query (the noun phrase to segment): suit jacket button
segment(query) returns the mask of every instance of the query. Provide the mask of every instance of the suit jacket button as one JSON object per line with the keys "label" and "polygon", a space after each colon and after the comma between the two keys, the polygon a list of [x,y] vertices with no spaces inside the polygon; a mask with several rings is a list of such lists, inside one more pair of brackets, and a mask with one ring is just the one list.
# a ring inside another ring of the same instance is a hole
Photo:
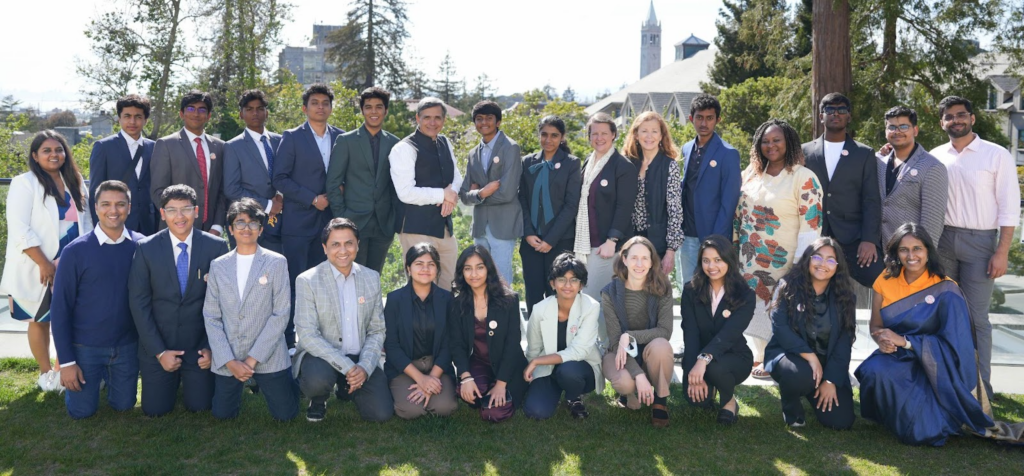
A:
{"label": "suit jacket button", "polygon": [[827,195],[828,197],[832,197],[830,196],[833,194],[829,193]]}
{"label": "suit jacket button", "polygon": [[827,214],[831,214],[831,211],[827,211]]}
{"label": "suit jacket button", "polygon": [[339,338],[338,341],[341,342],[344,340],[341,338]]}

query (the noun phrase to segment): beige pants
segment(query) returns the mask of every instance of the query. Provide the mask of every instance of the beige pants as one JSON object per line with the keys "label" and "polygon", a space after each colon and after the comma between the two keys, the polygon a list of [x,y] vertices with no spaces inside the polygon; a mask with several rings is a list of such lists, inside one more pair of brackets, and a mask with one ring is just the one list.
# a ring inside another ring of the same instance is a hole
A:
{"label": "beige pants", "polygon": [[398,233],[400,245],[402,249],[402,266],[404,270],[405,256],[409,248],[419,243],[428,243],[434,246],[437,250],[440,256],[440,268],[437,282],[438,286],[445,290],[451,290],[455,274],[455,266],[458,255],[458,244],[456,239],[445,230],[445,238],[439,238],[427,235],[407,233]]}
{"label": "beige pants", "polygon": [[[401,418],[407,420],[417,418],[427,414],[432,414],[438,416],[448,416],[457,409],[457,402],[455,392],[455,386],[451,377],[445,374],[440,377],[442,388],[441,394],[432,396],[426,406],[410,402],[407,397],[413,392],[408,388],[416,382],[404,373],[393,378],[389,385],[393,397],[395,414]],[[433,366],[433,356],[428,356],[412,361],[412,365],[424,374],[428,374]]]}
{"label": "beige pants", "polygon": [[[642,355],[644,373],[654,388],[655,395],[659,397],[667,397],[670,392],[669,385],[671,381],[674,364],[673,350],[669,341],[663,338],[656,338],[645,346]],[[627,407],[634,410],[640,408],[640,403],[636,394],[636,382],[627,369],[616,370],[615,362],[616,352],[609,352],[603,358],[602,371],[605,378],[609,381],[616,392],[627,397]]]}

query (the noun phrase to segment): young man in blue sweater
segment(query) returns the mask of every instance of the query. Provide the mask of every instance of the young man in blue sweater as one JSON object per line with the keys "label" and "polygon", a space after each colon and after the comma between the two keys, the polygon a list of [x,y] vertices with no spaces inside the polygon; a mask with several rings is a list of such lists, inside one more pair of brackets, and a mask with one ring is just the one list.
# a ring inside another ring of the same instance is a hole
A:
{"label": "young man in blue sweater", "polygon": [[106,381],[108,392],[107,401],[114,410],[125,411],[135,407],[139,367],[137,352],[138,337],[129,307],[127,287],[130,268],[137,244],[144,236],[123,226],[131,209],[129,189],[122,181],[108,180],[97,186],[95,203],[98,223],[93,232],[82,235],[64,249],[55,278],[51,308],[52,332],[61,368],[61,382],[67,390],[65,397],[68,414],[75,419],[86,418],[96,413],[99,403],[100,382]]}

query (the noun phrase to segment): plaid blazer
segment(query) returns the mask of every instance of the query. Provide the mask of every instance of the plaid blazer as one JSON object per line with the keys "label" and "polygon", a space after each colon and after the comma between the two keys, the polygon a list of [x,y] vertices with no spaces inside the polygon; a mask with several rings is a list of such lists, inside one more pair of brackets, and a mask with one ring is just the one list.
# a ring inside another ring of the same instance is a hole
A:
{"label": "plaid blazer", "polygon": [[232,376],[225,364],[232,360],[244,361],[250,355],[258,361],[254,369],[255,373],[272,373],[288,369],[291,365],[284,334],[290,315],[290,288],[286,259],[279,254],[258,246],[244,289],[244,294],[239,298],[240,284],[237,279],[237,252],[233,250],[211,262],[203,311],[207,333],[213,357],[212,371],[218,375]]}
{"label": "plaid blazer", "polygon": [[344,375],[355,365],[360,365],[369,375],[381,365],[381,355],[386,333],[379,274],[371,269],[352,263],[356,281],[358,324],[363,340],[358,362],[354,362],[341,351],[342,345],[341,317],[342,311],[335,279],[329,261],[325,261],[301,274],[295,280],[295,306],[294,323],[297,341],[293,365],[293,376],[297,378],[302,360],[307,354],[323,359]]}
{"label": "plaid blazer", "polygon": [[897,228],[907,222],[913,222],[923,227],[933,239],[933,245],[937,247],[943,230],[948,196],[948,175],[946,167],[926,150],[922,145],[918,144],[916,151],[911,155],[901,168],[892,191],[886,196],[886,169],[893,152],[884,157],[876,156],[878,161],[877,172],[880,193],[882,201],[882,219],[880,240],[883,250]]}

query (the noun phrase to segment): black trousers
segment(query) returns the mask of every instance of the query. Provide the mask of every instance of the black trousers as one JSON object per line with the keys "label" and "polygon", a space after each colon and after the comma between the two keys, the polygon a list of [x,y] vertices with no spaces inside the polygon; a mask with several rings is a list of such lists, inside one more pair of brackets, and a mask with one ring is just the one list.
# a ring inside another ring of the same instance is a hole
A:
{"label": "black trousers", "polygon": [[739,385],[749,376],[753,361],[752,356],[732,353],[725,353],[714,358],[706,367],[704,379],[708,386],[708,397],[703,401],[697,402],[692,400],[687,393],[688,387],[688,378],[690,369],[685,369],[683,380],[684,396],[691,405],[703,407],[710,407],[714,405],[713,398],[716,388],[720,395],[719,405],[724,405],[733,398],[735,389]]}
{"label": "black trousers", "polygon": [[527,320],[532,312],[532,307],[546,297],[554,294],[554,290],[549,285],[549,276],[554,259],[559,255],[565,252],[571,252],[574,244],[573,240],[564,239],[556,243],[548,243],[553,246],[548,253],[540,253],[536,251],[528,244],[523,241],[519,247],[523,268],[523,277],[526,296],[526,303],[528,311]]}
{"label": "black trousers", "polygon": [[[815,389],[812,371],[809,363],[798,354],[788,353],[779,359],[773,367],[771,374],[772,378],[778,383],[783,412],[787,424],[791,423],[797,419],[803,417],[805,413],[800,399],[804,396],[815,410],[816,418],[822,425],[834,429],[843,430],[851,428],[855,419],[853,404],[852,389],[848,382],[843,382],[841,386],[837,385],[838,406],[833,406],[831,411],[824,411],[816,408],[817,400],[814,396]],[[822,361],[823,368],[827,362]]]}
{"label": "black trousers", "polygon": [[326,260],[321,240],[321,236],[318,232],[315,236],[305,237],[300,236],[282,235],[282,253],[287,259],[289,278],[291,285],[291,307],[289,321],[285,331],[286,343],[289,348],[294,348],[296,340],[294,326],[295,298],[295,281],[298,275]]}
{"label": "black trousers", "polygon": [[141,399],[143,414],[152,417],[161,416],[172,411],[176,402],[179,385],[182,389],[184,407],[189,411],[196,412],[211,410],[214,391],[214,374],[208,369],[201,369],[198,365],[199,354],[197,349],[187,349],[181,357],[182,363],[178,370],[171,372],[165,371],[155,356],[139,354],[142,391]]}
{"label": "black trousers", "polygon": [[[355,261],[359,264],[374,270],[379,273],[382,269],[390,248],[394,239],[394,234],[387,236],[384,235],[376,221],[376,217],[372,217],[366,227],[360,230],[360,236],[357,255]],[[404,255],[400,259],[404,264]]]}
{"label": "black trousers", "polygon": [[[324,360],[307,354],[301,361],[298,382],[301,392],[313,402],[327,402],[336,385],[339,398],[353,400],[363,420],[380,422],[388,420],[394,414],[394,404],[388,381],[382,369],[377,368],[369,375],[363,386],[350,394],[346,376]],[[359,355],[348,355],[353,362],[358,362]]]}
{"label": "black trousers", "polygon": [[871,289],[875,280],[884,270],[884,254],[880,247],[875,246],[878,259],[870,265],[862,268],[858,263],[857,253],[860,243],[856,243],[847,245],[842,245],[844,256],[847,262],[851,277],[860,284]]}

